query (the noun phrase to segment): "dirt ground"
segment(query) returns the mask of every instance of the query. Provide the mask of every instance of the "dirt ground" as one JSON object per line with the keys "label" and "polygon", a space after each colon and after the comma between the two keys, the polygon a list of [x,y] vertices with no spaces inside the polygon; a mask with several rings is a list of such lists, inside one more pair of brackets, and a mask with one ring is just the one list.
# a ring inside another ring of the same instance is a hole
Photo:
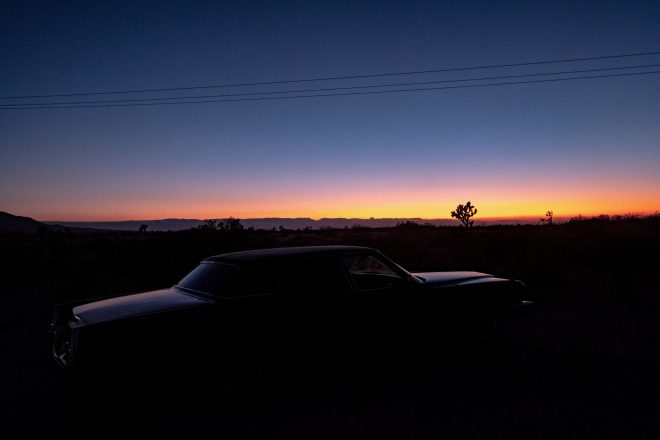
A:
{"label": "dirt ground", "polygon": [[[179,276],[194,261],[219,246],[184,234],[181,243],[193,243],[190,248],[179,247],[178,261],[161,251],[181,235],[156,239],[70,237],[11,239],[0,242],[3,260],[0,312],[0,418],[3,428],[2,438],[183,438],[362,439],[409,438],[540,439],[573,438],[660,439],[660,283],[656,282],[658,225],[645,229],[608,226],[599,232],[587,224],[583,229],[508,229],[477,232],[472,244],[478,250],[466,256],[457,231],[436,229],[391,232],[355,231],[303,237],[293,234],[277,240],[292,244],[373,244],[407,267],[420,270],[466,268],[519,277],[528,283],[536,308],[507,327],[497,344],[457,355],[446,351],[441,343],[424,350],[441,361],[430,362],[425,354],[389,352],[370,362],[338,359],[286,374],[257,398],[237,400],[199,389],[188,392],[124,393],[82,396],[73,394],[50,355],[47,332],[52,306],[64,292],[80,297],[167,286],[168,276]],[[276,241],[260,234],[254,239],[268,247]],[[503,258],[495,258],[498,248],[508,250]],[[258,247],[253,241],[233,246]],[[151,262],[136,269],[135,261]]]}
{"label": "dirt ground", "polygon": [[[185,395],[133,393],[80,397],[71,393],[60,371],[49,357],[46,331],[49,309],[28,307],[3,314],[3,320],[23,323],[3,331],[1,360],[3,368],[2,419],[10,438],[131,438],[136,436],[243,438],[658,438],[660,434],[660,349],[655,329],[660,328],[660,306],[647,304],[625,310],[608,308],[542,306],[509,325],[499,343],[460,359],[453,356],[444,363],[425,364],[423,355],[402,366],[396,359],[385,357],[379,371],[347,371],[346,362],[337,367],[342,373],[317,373],[313,370],[300,377],[289,377],[249,401],[230,400],[214,393],[193,392]],[[443,347],[428,347],[441,352]]]}

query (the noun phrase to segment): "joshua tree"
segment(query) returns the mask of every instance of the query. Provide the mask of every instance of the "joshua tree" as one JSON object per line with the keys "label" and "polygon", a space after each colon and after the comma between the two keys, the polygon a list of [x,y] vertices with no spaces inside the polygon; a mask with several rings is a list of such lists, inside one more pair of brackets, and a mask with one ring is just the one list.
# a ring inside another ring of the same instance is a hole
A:
{"label": "joshua tree", "polygon": [[470,218],[477,214],[477,210],[475,206],[474,207],[469,200],[465,205],[459,204],[455,210],[451,212],[451,217],[456,218],[467,228],[472,228],[474,221],[470,220]]}
{"label": "joshua tree", "polygon": [[539,219],[541,223],[547,223],[548,225],[552,225],[553,223],[553,211],[547,211],[544,218]]}

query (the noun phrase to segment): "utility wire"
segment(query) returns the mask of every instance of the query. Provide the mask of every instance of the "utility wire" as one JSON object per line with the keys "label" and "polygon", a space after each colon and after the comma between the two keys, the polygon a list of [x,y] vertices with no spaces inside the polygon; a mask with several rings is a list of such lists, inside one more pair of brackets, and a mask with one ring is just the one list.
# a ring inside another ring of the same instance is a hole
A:
{"label": "utility wire", "polygon": [[248,96],[271,95],[297,93],[303,93],[366,89],[388,87],[394,87],[437,84],[444,83],[469,82],[476,81],[495,80],[519,78],[584,73],[645,68],[660,67],[660,64],[648,64],[646,65],[620,66],[616,67],[550,72],[473,78],[453,79],[429,81],[356,86],[325,88],[257,92],[211,95],[185,96],[153,98],[144,98],[109,100],[79,101],[61,102],[20,103],[8,104],[0,104],[0,108],[6,107],[27,106],[74,105],[81,104],[95,104],[118,103],[141,102],[195,99],[218,98]]}
{"label": "utility wire", "polygon": [[232,83],[213,85],[166,88],[94,92],[61,94],[39,95],[9,96],[2,96],[0,99],[22,99],[45,98],[102,95],[144,93],[219,88],[246,86],[275,85],[280,84],[353,79],[371,78],[395,76],[476,70],[498,68],[517,67],[548,64],[589,61],[634,57],[656,55],[660,54],[660,50],[645,52],[631,53],[590,57],[546,60],[527,62],[503,64],[434,69],[413,71],[382,73],[342,76],[272,81],[244,83]]}
{"label": "utility wire", "polygon": [[285,96],[263,97],[210,100],[145,103],[109,104],[91,105],[55,106],[27,107],[0,107],[0,110],[52,109],[100,108],[107,107],[125,107],[148,106],[190,104],[234,102],[273,100],[310,98],[340,96],[371,95],[377,94],[434,91],[441,90],[486,87],[525,84],[530,84],[590,79],[634,76],[656,74],[660,73],[660,69],[655,71],[638,72],[564,78],[557,78],[534,80],[493,83],[475,84],[450,86],[404,89],[353,92],[320,94]]}

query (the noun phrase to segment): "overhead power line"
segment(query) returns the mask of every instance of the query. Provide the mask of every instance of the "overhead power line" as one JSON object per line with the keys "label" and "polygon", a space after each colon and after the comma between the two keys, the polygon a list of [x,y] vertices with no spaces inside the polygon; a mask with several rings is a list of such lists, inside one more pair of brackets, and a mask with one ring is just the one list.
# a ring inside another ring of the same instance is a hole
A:
{"label": "overhead power line", "polygon": [[546,60],[526,62],[447,68],[397,72],[379,73],[356,75],[325,77],[244,83],[230,83],[214,85],[201,85],[182,87],[125,90],[115,91],[102,91],[41,95],[1,96],[0,99],[23,99],[46,98],[100,95],[146,93],[203,89],[251,86],[274,85],[309,82],[342,80],[372,78],[422,74],[478,70],[486,69],[518,67],[549,64],[589,61],[658,55],[660,51],[641,52],[588,57]]}
{"label": "overhead power line", "polygon": [[438,84],[445,83],[470,82],[490,80],[495,80],[532,77],[596,72],[660,67],[660,64],[647,64],[645,65],[621,66],[604,68],[546,72],[524,74],[469,78],[414,82],[392,83],[365,85],[341,87],[271,91],[209,95],[184,96],[151,98],[143,98],[108,100],[78,101],[0,104],[0,108],[9,107],[9,108],[18,106],[23,107],[38,107],[60,105],[97,104],[161,101],[195,99],[222,98],[249,96],[276,95],[296,93],[306,93],[364,89]]}
{"label": "overhead power line", "polygon": [[81,105],[66,106],[62,105],[58,106],[18,107],[0,107],[1,110],[53,109],[101,108],[106,107],[126,107],[147,106],[170,105],[216,103],[292,99],[315,98],[321,97],[344,96],[367,95],[429,91],[435,91],[452,89],[477,88],[511,85],[555,82],[604,78],[623,77],[655,74],[659,74],[660,70],[655,71],[637,72],[613,74],[575,77],[565,78],[554,78],[534,80],[504,82],[461,85],[451,86],[431,87],[407,89],[383,90],[335,93],[283,96],[267,96],[248,98],[224,99],[220,99],[188,101],[135,103],[117,104]]}

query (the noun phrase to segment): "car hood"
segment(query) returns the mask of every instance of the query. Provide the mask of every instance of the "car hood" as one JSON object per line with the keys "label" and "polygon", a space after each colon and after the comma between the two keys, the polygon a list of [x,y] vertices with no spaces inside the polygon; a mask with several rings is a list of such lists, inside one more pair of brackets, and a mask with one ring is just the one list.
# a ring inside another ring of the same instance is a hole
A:
{"label": "car hood", "polygon": [[90,324],[132,317],[141,315],[206,304],[210,301],[173,289],[159,290],[110,298],[73,307],[73,314],[81,324]]}
{"label": "car hood", "polygon": [[424,284],[436,286],[454,285],[481,281],[485,281],[488,279],[494,279],[493,275],[478,272],[466,271],[454,271],[450,272],[417,272],[412,275],[422,278]]}

